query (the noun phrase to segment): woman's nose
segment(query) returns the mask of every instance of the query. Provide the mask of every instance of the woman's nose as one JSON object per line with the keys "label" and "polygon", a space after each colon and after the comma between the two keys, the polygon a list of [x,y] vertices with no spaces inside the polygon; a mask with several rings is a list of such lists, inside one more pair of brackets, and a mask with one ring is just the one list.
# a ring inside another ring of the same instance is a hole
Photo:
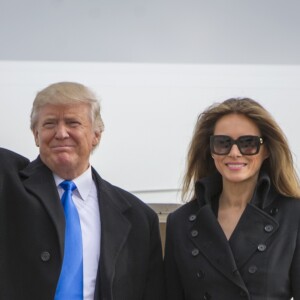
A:
{"label": "woman's nose", "polygon": [[238,156],[242,156],[242,155],[237,145],[235,144],[233,145],[232,146],[228,155],[229,156],[234,157]]}

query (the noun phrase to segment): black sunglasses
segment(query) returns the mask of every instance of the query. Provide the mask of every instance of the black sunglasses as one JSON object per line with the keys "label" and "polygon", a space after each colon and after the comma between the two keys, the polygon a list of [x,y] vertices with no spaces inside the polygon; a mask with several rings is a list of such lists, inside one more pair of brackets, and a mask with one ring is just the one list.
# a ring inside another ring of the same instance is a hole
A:
{"label": "black sunglasses", "polygon": [[233,145],[236,144],[239,150],[242,155],[254,155],[258,153],[260,149],[260,147],[264,142],[263,138],[258,136],[250,136],[252,135],[241,136],[237,139],[235,140],[230,137],[231,136],[221,135],[212,135],[214,136],[210,136],[210,148],[212,153],[214,154],[221,155],[225,155],[229,154]]}

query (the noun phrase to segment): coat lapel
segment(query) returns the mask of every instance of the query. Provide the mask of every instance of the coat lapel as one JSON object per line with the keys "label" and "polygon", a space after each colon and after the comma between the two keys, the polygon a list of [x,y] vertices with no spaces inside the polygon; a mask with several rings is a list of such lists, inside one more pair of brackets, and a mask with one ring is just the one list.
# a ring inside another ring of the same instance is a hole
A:
{"label": "coat lapel", "polygon": [[110,184],[103,180],[94,171],[94,178],[96,175],[96,182],[98,182],[99,192],[101,227],[101,243],[100,266],[100,281],[102,297],[112,299],[112,287],[115,273],[115,269],[121,250],[126,243],[131,227],[130,223],[124,213],[130,208],[130,205],[125,198],[122,197]]}
{"label": "coat lapel", "polygon": [[191,228],[189,234],[191,240],[199,250],[215,268],[230,280],[243,289],[247,289],[240,275],[236,272],[237,268],[235,260],[232,252],[228,242],[225,235],[222,230],[210,206],[211,205],[205,205],[201,207],[197,214],[196,219]]}
{"label": "coat lapel", "polygon": [[273,235],[277,230],[279,226],[278,222],[272,217],[257,207],[251,204],[248,204],[239,222],[230,239],[230,245],[237,264],[240,269],[256,251],[260,251],[268,246],[268,241]]}
{"label": "coat lapel", "polygon": [[277,221],[262,210],[252,204],[248,204],[228,243],[225,235],[209,205],[205,205],[200,208],[197,214],[196,220],[191,227],[188,233],[192,241],[199,250],[216,269],[229,279],[245,290],[246,287],[241,277],[237,271],[258,251],[264,251],[265,247],[268,247],[268,242],[278,229],[279,225]]}
{"label": "coat lapel", "polygon": [[204,178],[196,183],[195,188],[196,196],[199,206],[199,210],[193,223],[188,233],[190,238],[197,248],[217,270],[237,285],[246,291],[247,289],[243,280],[238,270],[245,264],[256,251],[264,251],[268,245],[269,240],[278,229],[279,225],[275,219],[262,211],[271,204],[278,193],[272,189],[270,179],[266,173],[262,171],[259,178],[255,192],[250,204],[248,204],[237,225],[229,241],[228,241],[211,208],[211,200],[216,198],[220,194],[222,187],[222,180],[220,174],[217,173],[210,177]]}
{"label": "coat lapel", "polygon": [[43,164],[39,158],[38,159],[29,164],[21,173],[24,178],[23,184],[25,188],[28,192],[37,198],[29,198],[33,201],[40,201],[45,208],[47,212],[52,220],[58,236],[60,248],[61,257],[63,257],[64,241],[64,235],[65,221],[64,214],[59,197],[53,176],[51,171]]}

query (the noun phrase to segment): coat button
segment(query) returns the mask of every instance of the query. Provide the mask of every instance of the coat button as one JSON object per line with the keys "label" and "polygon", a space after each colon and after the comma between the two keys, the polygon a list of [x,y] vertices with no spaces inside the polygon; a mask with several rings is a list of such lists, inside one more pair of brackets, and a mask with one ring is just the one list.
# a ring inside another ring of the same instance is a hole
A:
{"label": "coat button", "polygon": [[196,216],[197,215],[193,214],[189,216],[189,221],[193,222],[194,221],[196,220]]}
{"label": "coat button", "polygon": [[210,294],[206,292],[203,297],[203,300],[210,300],[211,299],[211,295]]}
{"label": "coat button", "polygon": [[43,251],[40,256],[40,257],[43,262],[45,262],[49,261],[51,256],[49,252],[47,251]]}
{"label": "coat button", "polygon": [[205,276],[205,272],[201,270],[196,273],[198,274],[196,274],[198,279],[203,279]]}
{"label": "coat button", "polygon": [[241,297],[246,297],[247,295],[247,293],[243,290],[241,290],[239,294],[240,294]]}
{"label": "coat button", "polygon": [[259,244],[257,248],[260,252],[264,252],[266,250],[267,246],[264,244]]}
{"label": "coat button", "polygon": [[258,270],[257,266],[253,265],[249,267],[248,272],[251,274],[257,273],[255,272]]}
{"label": "coat button", "polygon": [[273,216],[277,214],[279,210],[278,208],[274,207],[270,209],[269,214]]}
{"label": "coat button", "polygon": [[194,257],[198,255],[199,254],[199,250],[196,248],[194,249],[193,249],[191,253],[192,253],[192,257],[193,255]]}
{"label": "coat button", "polygon": [[266,225],[264,228],[265,231],[268,232],[272,232],[274,228],[273,227],[273,226],[269,224],[270,225]]}
{"label": "coat button", "polygon": [[193,237],[197,237],[198,235],[198,231],[196,230],[192,230],[191,233],[192,238]]}

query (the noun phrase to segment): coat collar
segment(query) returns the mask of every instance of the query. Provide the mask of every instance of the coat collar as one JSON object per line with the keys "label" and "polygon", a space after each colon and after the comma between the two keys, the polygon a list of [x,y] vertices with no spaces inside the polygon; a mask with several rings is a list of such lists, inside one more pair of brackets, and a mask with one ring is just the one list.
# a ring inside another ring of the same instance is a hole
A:
{"label": "coat collar", "polygon": [[262,171],[260,174],[256,187],[255,191],[250,203],[262,209],[264,209],[269,206],[271,205],[271,204],[275,199],[278,195],[274,187],[271,183],[271,180],[269,176],[266,172]]}
{"label": "coat collar", "polygon": [[[221,192],[222,188],[222,178],[220,174],[216,172],[216,173],[211,176],[203,178],[195,183],[195,194],[200,207],[206,204],[211,204],[211,200],[215,197],[219,196]],[[272,186],[270,178],[266,172],[263,169],[260,173],[254,193],[250,203],[258,207],[263,209],[269,206],[274,200],[278,194],[273,186]]]}

